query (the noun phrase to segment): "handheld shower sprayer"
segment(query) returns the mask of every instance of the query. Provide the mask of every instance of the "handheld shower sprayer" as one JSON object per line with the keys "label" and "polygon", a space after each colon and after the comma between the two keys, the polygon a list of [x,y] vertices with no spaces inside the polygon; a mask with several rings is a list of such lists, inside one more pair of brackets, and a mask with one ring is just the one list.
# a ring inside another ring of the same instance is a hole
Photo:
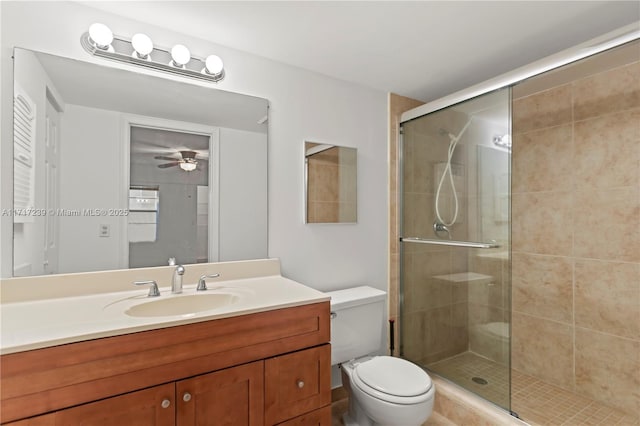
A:
{"label": "handheld shower sprayer", "polygon": [[[434,231],[439,237],[438,233],[444,231],[446,232],[449,238],[451,238],[450,231],[448,227],[453,225],[457,220],[459,209],[459,203],[455,186],[451,164],[452,158],[456,147],[459,141],[470,125],[473,117],[470,117],[459,133],[455,135],[443,129],[440,129],[440,133],[448,136],[450,140],[448,151],[446,166],[439,181],[436,193],[435,202],[436,221],[434,224]],[[453,217],[449,220],[443,219],[440,210],[440,201],[441,191],[447,174],[448,174],[454,200],[454,208]]]}

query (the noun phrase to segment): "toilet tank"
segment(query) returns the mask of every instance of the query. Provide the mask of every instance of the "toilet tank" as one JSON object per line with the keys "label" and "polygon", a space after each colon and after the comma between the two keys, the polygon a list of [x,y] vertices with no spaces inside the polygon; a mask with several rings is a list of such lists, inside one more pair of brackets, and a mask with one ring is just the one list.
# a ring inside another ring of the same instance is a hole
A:
{"label": "toilet tank", "polygon": [[386,292],[367,286],[360,286],[326,293],[331,297],[331,337],[332,365],[338,364],[356,358],[378,352],[381,346],[383,333],[383,324]]}

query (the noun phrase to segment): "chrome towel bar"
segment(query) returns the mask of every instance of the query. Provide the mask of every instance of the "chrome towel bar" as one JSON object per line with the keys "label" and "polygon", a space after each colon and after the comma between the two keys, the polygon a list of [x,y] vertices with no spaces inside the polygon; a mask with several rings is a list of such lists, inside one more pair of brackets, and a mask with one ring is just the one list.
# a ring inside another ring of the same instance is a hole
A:
{"label": "chrome towel bar", "polygon": [[501,246],[494,241],[488,242],[457,241],[452,240],[432,239],[428,239],[413,237],[400,237],[400,242],[405,242],[425,244],[436,245],[450,246],[459,247],[476,248],[487,249],[498,248]]}

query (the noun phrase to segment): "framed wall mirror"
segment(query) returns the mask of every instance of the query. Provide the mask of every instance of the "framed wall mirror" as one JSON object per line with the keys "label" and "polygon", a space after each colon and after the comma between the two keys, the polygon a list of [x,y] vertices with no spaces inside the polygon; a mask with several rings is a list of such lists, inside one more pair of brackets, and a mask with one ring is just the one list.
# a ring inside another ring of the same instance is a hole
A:
{"label": "framed wall mirror", "polygon": [[357,149],[341,146],[307,141],[304,146],[305,150],[304,166],[305,170],[305,223],[357,223]]}
{"label": "framed wall mirror", "polygon": [[13,276],[22,276],[107,270],[166,265],[171,256],[181,263],[254,259],[267,257],[267,100],[214,89],[207,83],[192,84],[167,78],[16,48],[14,54],[14,195]]}

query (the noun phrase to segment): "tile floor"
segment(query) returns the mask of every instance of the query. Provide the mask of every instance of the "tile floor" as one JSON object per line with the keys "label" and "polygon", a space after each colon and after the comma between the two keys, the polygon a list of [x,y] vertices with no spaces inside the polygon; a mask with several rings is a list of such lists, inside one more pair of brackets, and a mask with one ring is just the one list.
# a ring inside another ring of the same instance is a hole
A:
{"label": "tile floor", "polygon": [[[611,426],[617,425],[640,426],[640,416],[634,417],[617,409],[578,395],[519,372],[512,371],[512,410],[518,413],[521,419],[533,426],[590,426],[594,425]],[[461,384],[484,398],[504,407],[508,406],[508,371],[505,367],[470,352],[467,352],[427,366],[430,370]],[[488,381],[487,385],[481,385],[472,381],[471,377],[480,377]]]}

